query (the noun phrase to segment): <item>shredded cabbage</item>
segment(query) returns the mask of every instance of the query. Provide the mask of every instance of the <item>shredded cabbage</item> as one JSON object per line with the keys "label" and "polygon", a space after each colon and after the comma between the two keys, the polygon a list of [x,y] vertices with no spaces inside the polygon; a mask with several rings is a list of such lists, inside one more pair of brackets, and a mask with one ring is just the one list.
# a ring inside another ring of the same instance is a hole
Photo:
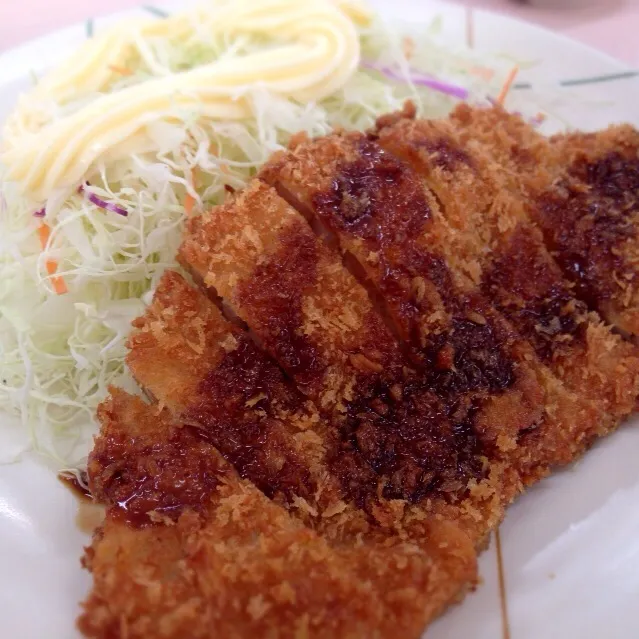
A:
{"label": "shredded cabbage", "polygon": [[[162,272],[168,268],[178,269],[175,259],[185,215],[183,203],[187,192],[195,199],[194,215],[224,200],[226,184],[240,189],[272,152],[285,146],[291,135],[303,130],[311,135],[327,134],[334,126],[361,130],[371,125],[377,116],[400,108],[407,97],[415,100],[422,115],[434,117],[446,115],[456,100],[410,82],[410,67],[465,87],[477,101],[497,94],[508,66],[490,62],[496,74],[489,80],[472,74],[472,69],[483,62],[474,55],[436,44],[436,21],[428,33],[414,34],[410,63],[405,56],[405,32],[377,24],[361,31],[363,59],[397,68],[406,81],[391,82],[373,69],[362,66],[342,90],[318,104],[298,104],[255,90],[250,94],[255,118],[241,123],[201,120],[187,116],[187,126],[166,123],[154,125],[149,131],[150,149],[113,164],[105,161],[90,181],[97,201],[103,200],[129,212],[127,217],[104,210],[76,190],[59,193],[47,201],[45,219],[52,231],[44,252],[35,233],[41,220],[33,215],[42,205],[25,199],[11,183],[4,183],[0,227],[0,407],[20,414],[22,427],[28,431],[33,449],[53,458],[59,467],[82,468],[96,427],[95,410],[111,384],[136,389],[124,365],[130,322],[142,313]],[[207,33],[196,34],[187,41],[152,39],[137,42],[136,54],[127,61],[125,73],[109,89],[114,91],[153,76],[180,71],[226,56],[236,56],[270,47],[274,43],[259,38],[212,36]],[[54,258],[70,292],[56,296],[45,263]],[[41,105],[57,118],[94,98],[82,94],[64,104]]]}

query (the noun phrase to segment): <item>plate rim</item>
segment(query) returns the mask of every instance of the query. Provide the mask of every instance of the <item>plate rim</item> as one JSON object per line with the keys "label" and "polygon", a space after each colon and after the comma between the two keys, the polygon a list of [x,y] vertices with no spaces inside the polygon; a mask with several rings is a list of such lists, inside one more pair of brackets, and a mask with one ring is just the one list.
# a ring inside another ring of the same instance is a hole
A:
{"label": "plate rim", "polygon": [[[148,10],[147,5],[138,4],[133,7],[90,17],[83,21],[77,21],[66,26],[28,40],[20,44],[0,52],[0,86],[30,74],[33,70],[32,65],[23,63],[25,57],[38,50],[45,50],[56,41],[71,38],[79,31],[86,31],[88,24],[97,20],[119,20],[136,13],[143,13],[149,17],[153,17],[153,11]],[[509,16],[489,9],[466,7],[462,8],[483,19],[496,20],[515,25],[519,29],[528,30],[539,36],[551,37],[566,44],[579,49],[585,54],[599,57],[602,62],[621,71],[635,71],[633,66],[593,46],[572,37],[519,17]],[[446,9],[461,6],[447,0],[438,0],[437,4]],[[419,3],[409,1],[406,3],[408,12],[420,12]],[[175,8],[175,3],[162,3],[158,8],[168,7]],[[194,6],[194,2],[188,0],[187,5]]]}

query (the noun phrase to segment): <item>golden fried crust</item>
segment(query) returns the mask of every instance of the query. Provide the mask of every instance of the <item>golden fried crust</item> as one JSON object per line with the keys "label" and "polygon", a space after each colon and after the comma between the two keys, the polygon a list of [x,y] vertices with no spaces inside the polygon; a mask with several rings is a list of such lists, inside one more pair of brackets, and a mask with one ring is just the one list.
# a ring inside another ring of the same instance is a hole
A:
{"label": "golden fried crust", "polygon": [[[381,604],[368,584],[355,577],[348,566],[350,559],[333,552],[323,540],[296,521],[249,483],[242,481],[209,445],[181,438],[178,456],[163,461],[158,454],[164,446],[173,446],[183,429],[169,422],[165,414],[116,389],[111,398],[101,407],[102,431],[93,454],[90,469],[97,495],[109,504],[107,518],[87,552],[85,563],[94,575],[94,586],[78,625],[88,637],[211,637],[280,636],[295,637],[306,628],[307,636],[384,636]],[[125,494],[115,491],[114,484],[124,491],[128,480],[135,484],[127,503],[131,505],[143,492],[146,496],[145,508],[154,507],[156,525],[131,518],[132,510],[118,506]],[[150,491],[142,452],[152,447],[155,463],[162,463],[154,481],[161,492]],[[118,475],[104,460],[109,448],[114,446]],[[189,486],[179,479],[183,464],[190,464]],[[185,501],[167,503],[166,492],[185,496]],[[122,450],[119,441],[124,438],[130,442],[130,450]],[[194,484],[199,486],[197,503],[192,500]],[[198,464],[210,464],[205,472],[197,473]],[[169,471],[174,472],[175,484],[170,488]]]}
{"label": "golden fried crust", "polygon": [[[438,498],[425,500],[435,485],[434,496],[450,493],[464,495],[469,479],[485,485],[485,461],[473,432],[467,426],[455,431],[445,413],[450,407],[431,390],[431,379],[412,370],[363,289],[341,263],[339,256],[318,239],[301,215],[264,184],[256,181],[239,197],[190,226],[180,252],[180,259],[227,301],[299,385],[316,400],[334,427],[334,449],[329,453],[331,473],[338,477],[347,496],[365,507],[380,524],[397,516],[379,498],[425,501],[422,513],[435,512],[445,504]],[[477,419],[478,428],[488,433],[493,423],[518,422],[523,411],[521,402],[489,398],[484,416]],[[498,504],[500,518],[505,503],[520,489],[520,480],[514,480],[505,492],[499,482],[490,483],[474,507],[492,509]],[[489,530],[473,520],[468,531],[474,540],[483,539]],[[266,233],[263,245],[248,239]],[[303,371],[297,370],[297,362],[304,362]],[[224,253],[223,265],[219,268],[220,252]],[[493,503],[491,490],[499,494]],[[455,404],[463,411],[463,401]],[[502,471],[498,464],[494,475]]]}
{"label": "golden fried crust", "polygon": [[[502,518],[505,505],[527,484],[547,474],[550,463],[566,463],[631,409],[637,393],[636,352],[576,300],[543,243],[562,225],[548,223],[548,186],[558,175],[563,184],[550,195],[569,200],[572,226],[581,223],[582,191],[612,212],[635,205],[627,197],[598,191],[591,169],[611,143],[622,157],[623,184],[632,178],[633,133],[627,129],[547,143],[521,122],[495,109],[478,115],[461,107],[449,123],[418,124],[410,111],[381,121],[376,134],[336,134],[315,142],[298,139],[292,152],[277,155],[247,189],[207,215],[190,220],[179,258],[185,267],[249,327],[232,326],[206,296],[173,272],[164,276],[145,315],[136,321],[128,361],[136,378],[160,404],[152,407],[116,389],[98,411],[102,428],[88,463],[94,497],[108,506],[107,517],[83,560],[95,579],[78,625],[86,636],[98,638],[187,637],[418,637],[427,623],[476,580],[475,550]],[[550,295],[555,302],[537,324],[571,340],[537,338],[524,320],[520,303]],[[478,139],[462,152],[460,141],[473,129]],[[544,153],[548,154],[545,168],[535,168]],[[499,313],[506,313],[526,342]],[[520,197],[532,193],[534,208]],[[510,162],[501,173],[495,162]],[[265,182],[276,186],[293,207]]]}
{"label": "golden fried crust", "polygon": [[569,390],[581,396],[584,407],[594,418],[582,424],[586,439],[614,426],[632,411],[639,391],[639,353],[602,323],[600,318],[575,297],[574,287],[564,278],[561,270],[545,246],[542,233],[528,218],[525,200],[501,183],[503,169],[477,141],[473,127],[467,126],[462,136],[449,121],[403,120],[390,127],[381,128],[377,133],[381,146],[413,165],[436,194],[446,221],[455,228],[453,257],[448,259],[456,268],[469,273],[486,295],[532,346],[538,358],[553,371]]}
{"label": "golden fried crust", "polygon": [[502,168],[501,176],[504,184],[527,197],[527,214],[543,231],[545,239],[567,278],[574,284],[577,296],[602,315],[607,322],[628,333],[639,334],[638,244],[639,200],[639,133],[629,125],[618,126],[596,133],[574,133],[547,140],[519,118],[499,109],[475,109],[465,106],[454,111],[452,119],[459,127],[470,145],[481,143]]}
{"label": "golden fried crust", "polygon": [[177,412],[192,403],[199,393],[199,384],[209,371],[216,368],[228,351],[236,345],[236,337],[241,332],[225,321],[217,307],[204,296],[196,293],[177,272],[167,271],[163,276],[152,301],[144,315],[133,322],[134,330],[128,341],[127,364],[135,377],[144,379],[143,386],[156,397],[166,396],[171,408]]}
{"label": "golden fried crust", "polygon": [[167,272],[160,281],[152,302],[144,315],[135,321],[127,361],[138,382],[178,418],[197,428],[200,435],[219,449],[244,478],[249,479],[268,495],[296,505],[310,518],[315,518],[326,509],[336,510],[343,502],[325,477],[325,430],[316,410],[285,381],[279,369],[257,348],[244,332],[225,320],[215,305],[201,292],[191,286],[177,273]]}
{"label": "golden fried crust", "polygon": [[[488,302],[472,278],[481,268],[477,255],[470,252],[462,237],[468,226],[461,207],[449,219],[435,195],[409,166],[366,136],[353,133],[328,136],[296,146],[292,152],[276,155],[258,176],[273,185],[333,237],[347,255],[355,258],[364,278],[373,286],[403,340],[413,347],[412,356],[425,367],[433,389],[443,398],[452,390],[457,418],[461,423],[468,419],[458,406],[472,406],[474,431],[495,444],[510,461],[523,454],[521,471],[527,482],[544,473],[543,466],[554,462],[557,456],[539,457],[534,461],[516,445],[521,432],[540,429],[544,396],[530,347],[523,342]],[[465,154],[449,145],[440,135],[423,146],[445,156],[438,161],[449,170],[467,161]],[[399,127],[397,117],[391,121],[393,130]],[[558,404],[554,394],[545,403]],[[464,260],[473,265],[467,269]],[[383,145],[388,140],[380,135]]]}
{"label": "golden fried crust", "polygon": [[201,220],[192,222],[180,251],[180,260],[225,300],[239,316],[247,322],[263,346],[296,381],[305,394],[317,400],[321,408],[331,411],[342,406],[350,397],[359,377],[387,367],[398,367],[393,341],[380,323],[365,292],[318,241],[300,216],[262,182],[254,181],[234,201],[214,209]]}
{"label": "golden fried crust", "polygon": [[425,624],[476,577],[475,554],[466,536],[450,524],[420,521],[421,543],[417,545],[388,534],[332,546],[247,482],[240,479],[232,467],[191,428],[173,423],[166,412],[114,388],[111,397],[99,409],[102,428],[88,466],[95,497],[110,508],[85,557],[85,565],[93,573],[94,585],[78,624],[88,637],[210,637],[272,636],[277,637],[370,637],[419,636]]}
{"label": "golden fried crust", "polygon": [[[189,324],[196,317],[209,319],[212,331],[201,354],[216,365],[202,368],[190,357],[186,364],[207,372],[196,393],[180,404],[180,416],[195,425],[208,442],[213,440],[228,462],[269,495],[279,488],[291,513],[318,531],[342,554],[353,553],[353,569],[382,593],[380,597],[403,617],[402,627],[421,627],[470,577],[474,560],[472,546],[467,537],[452,525],[422,519],[411,524],[412,545],[401,541],[406,535],[400,524],[402,505],[379,502],[376,512],[384,527],[376,530],[369,527],[367,514],[347,502],[336,478],[329,473],[327,453],[331,440],[323,419],[319,418],[312,405],[290,388],[276,368],[247,338],[245,334],[226,322],[203,294],[190,286],[179,276],[167,273],[160,282],[152,304],[143,318],[138,319],[131,341],[136,374],[143,385],[157,353],[170,346],[173,353],[180,352],[176,345],[193,331]],[[152,389],[157,398],[168,406],[174,405],[172,387],[155,385]],[[250,357],[234,358],[241,345],[250,351]],[[214,340],[224,345],[226,356],[218,357]],[[242,390],[241,401],[233,400],[238,389]],[[189,315],[184,309],[198,309],[197,315]],[[260,391],[247,386],[247,380],[258,386]],[[253,431],[257,431],[254,440],[245,438]],[[242,457],[236,454],[236,444],[242,448]],[[172,365],[177,368],[183,365],[177,358]],[[152,338],[145,334],[153,326]],[[261,397],[257,403],[248,398]],[[211,432],[216,423],[222,426]],[[225,383],[217,391],[220,380]]]}

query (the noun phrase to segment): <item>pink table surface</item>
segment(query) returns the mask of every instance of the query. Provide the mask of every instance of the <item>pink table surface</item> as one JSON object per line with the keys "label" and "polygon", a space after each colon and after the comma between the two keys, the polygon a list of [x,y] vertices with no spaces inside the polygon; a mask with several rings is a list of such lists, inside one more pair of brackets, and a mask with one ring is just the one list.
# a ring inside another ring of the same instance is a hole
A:
{"label": "pink table surface", "polygon": [[[587,0],[588,8],[566,9],[539,9],[527,5],[524,0],[465,0],[471,5],[503,13],[534,22],[595,47],[635,67],[639,67],[639,0]],[[38,36],[93,16],[109,13],[144,3],[140,0],[111,0],[99,2],[95,0],[0,0],[0,52]]]}

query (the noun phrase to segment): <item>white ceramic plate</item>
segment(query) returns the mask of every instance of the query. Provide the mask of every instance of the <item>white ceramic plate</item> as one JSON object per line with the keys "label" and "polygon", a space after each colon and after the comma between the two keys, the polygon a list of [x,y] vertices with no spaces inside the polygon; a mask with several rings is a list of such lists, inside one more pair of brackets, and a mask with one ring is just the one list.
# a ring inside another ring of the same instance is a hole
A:
{"label": "white ceramic plate", "polygon": [[[619,433],[596,446],[582,462],[539,484],[515,504],[501,528],[502,572],[494,540],[480,560],[484,585],[461,605],[447,612],[428,632],[430,639],[469,637],[476,639],[574,639],[627,639],[639,637],[639,616],[636,611],[639,588],[639,430],[628,423]],[[73,624],[89,585],[89,576],[80,568],[79,559],[90,538],[75,527],[76,500],[55,478],[54,471],[27,454],[17,464],[0,466],[0,635],[9,639],[71,639],[78,636]],[[575,127],[597,129],[613,122],[628,121],[639,126],[639,78],[621,63],[584,46],[528,24],[476,10],[472,16],[475,48],[513,56],[524,65],[515,92],[532,96],[540,106]],[[150,11],[147,7],[63,30],[0,55],[0,121],[11,108],[18,93],[30,87],[30,75],[58,62],[85,38],[88,30],[96,31],[122,18]],[[397,18],[428,24],[438,13],[442,18],[444,34],[453,45],[466,42],[468,14],[462,7],[418,0],[378,0],[379,9]],[[0,452],[21,443],[7,440],[8,430],[1,428],[11,418],[0,415]]]}

